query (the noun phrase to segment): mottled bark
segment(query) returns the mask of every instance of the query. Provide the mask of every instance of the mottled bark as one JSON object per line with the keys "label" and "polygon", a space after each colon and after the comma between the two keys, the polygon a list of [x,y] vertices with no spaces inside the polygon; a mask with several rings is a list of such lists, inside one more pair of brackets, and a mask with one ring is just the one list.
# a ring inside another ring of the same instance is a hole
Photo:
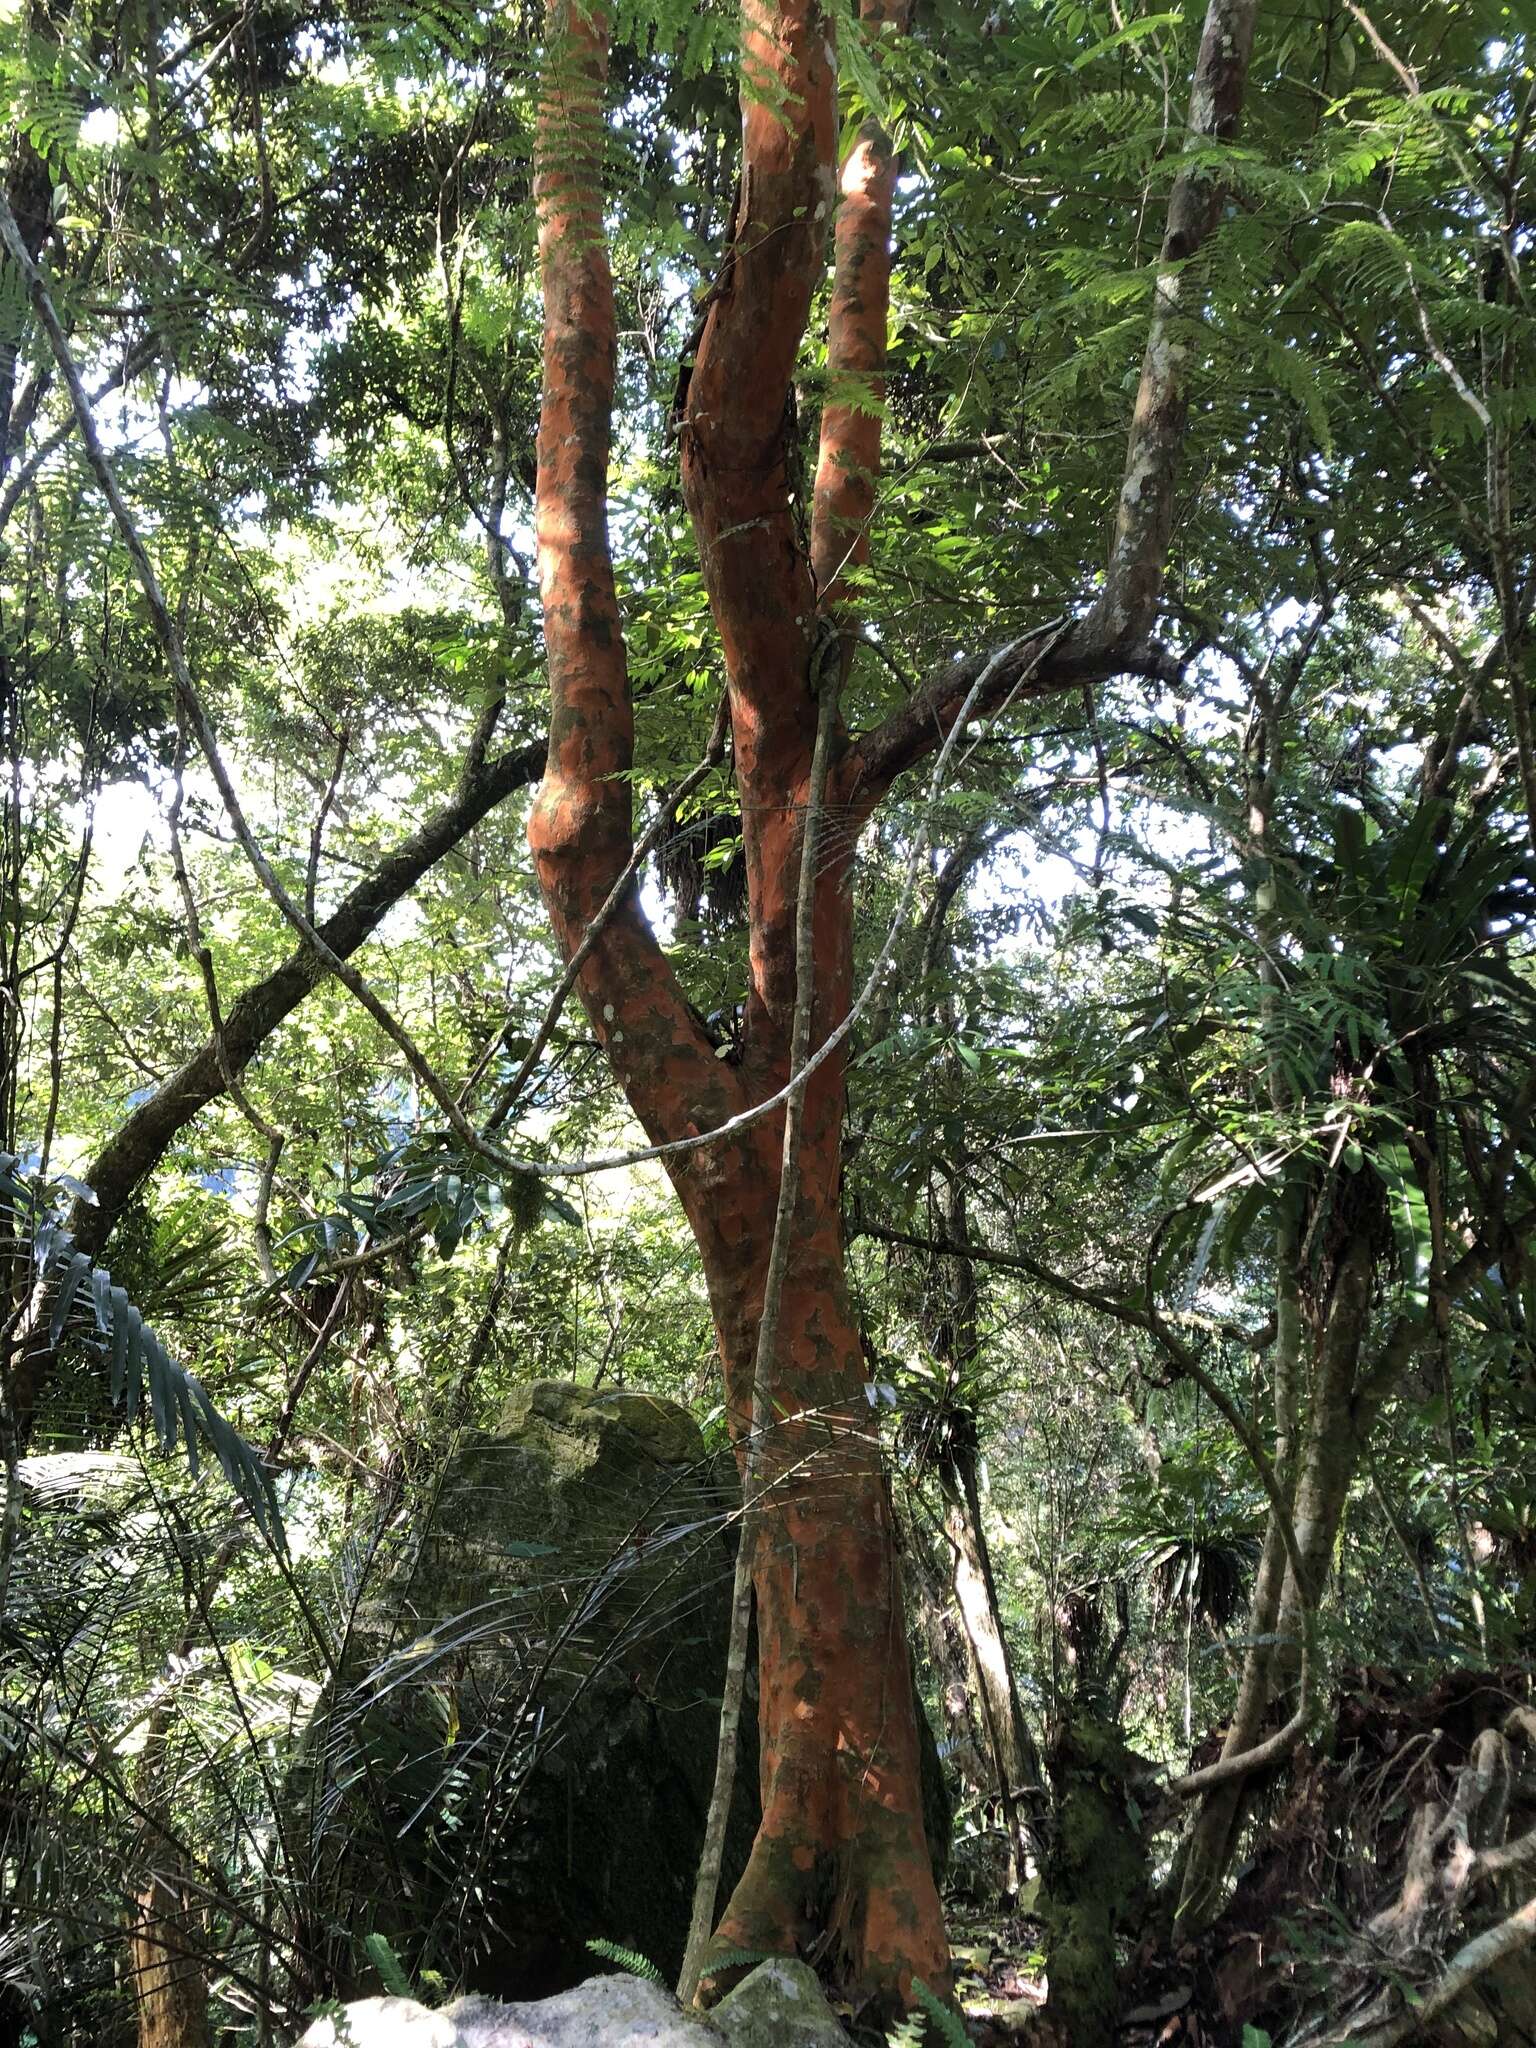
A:
{"label": "mottled bark", "polygon": [[[832,204],[835,131],[829,26],[810,5],[748,13],[744,60],[783,81],[777,112],[753,94],[744,103],[744,177],[731,249],[713,298],[682,408],[682,468],[729,675],[735,774],[743,804],[752,945],[746,1047],[739,1063],[722,1061],[694,1018],[634,896],[602,932],[576,984],[619,1081],[654,1138],[693,1135],[777,1091],[787,1077],[795,993],[795,855],[809,791],[823,644],[810,565],[791,514],[783,415]],[[864,1393],[864,1360],[844,1274],[840,1203],[843,1072],[834,1058],[816,1072],[805,1093],[800,1176],[773,1363],[777,1423],[761,1445],[762,1512],[753,1557],[759,1640],[762,1823],[748,1867],[716,1932],[724,1946],[792,1951],[815,1944],[827,1972],[857,1995],[889,1999],[917,1976],[947,1984],[947,1947],[923,1834],[916,1726],[888,1498]],[[595,170],[605,46],[602,21],[569,10],[556,17],[541,116],[537,189],[546,323],[538,485],[539,560],[551,691],[550,761],[529,830],[540,880],[560,945],[573,954],[629,854],[633,719],[606,525],[615,333]],[[670,1172],[698,1243],[719,1337],[729,1415],[740,1449],[751,1421],[754,1370],[780,1183],[782,1118],[773,1115],[726,1142],[675,1158]],[[819,1044],[848,1004],[852,945],[847,847],[841,835],[819,872],[811,906],[817,976],[810,1042]]]}
{"label": "mottled bark", "polygon": [[[866,128],[844,165],[828,335],[832,383],[824,413],[811,546],[803,544],[791,496],[792,378],[838,193],[832,28],[814,0],[745,0],[742,170],[730,238],[677,394],[681,476],[726,668],[748,890],[749,974],[742,1050],[723,1062],[695,1020],[632,892],[584,960],[576,984],[618,1081],[654,1141],[698,1135],[777,1093],[787,1078],[795,994],[795,855],[808,792],[819,691],[850,655],[847,565],[862,559],[878,473],[894,168],[887,139]],[[862,1994],[948,1981],[943,1926],[922,1837],[916,1739],[888,1501],[863,1394],[864,1363],[848,1299],[839,1216],[844,1073],[837,1056],[819,1067],[806,1090],[800,1188],[775,1367],[776,1425],[762,1448],[768,1514],[753,1559],[760,1642],[764,1820],[755,1851],[718,1932],[729,1945],[786,1949],[817,1944],[835,1977]],[[568,959],[576,953],[632,848],[633,713],[606,526],[616,336],[598,177],[607,25],[565,0],[554,11],[539,125],[537,192],[545,332],[538,490],[539,561],[551,692],[550,759],[529,834],[552,925]],[[992,706],[1021,685],[1030,696],[1137,666],[1162,676],[1167,659],[1056,623],[1034,644],[951,667],[862,743],[835,742],[827,805],[840,824],[815,888],[815,1047],[846,1013],[851,991],[850,855],[857,827],[894,778],[939,743],[982,677]],[[673,1157],[668,1166],[699,1246],[719,1336],[729,1415],[739,1444],[751,1418],[753,1365],[773,1233],[782,1123],[771,1115],[725,1142]],[[900,29],[904,9],[874,0],[865,22]],[[1223,74],[1241,88],[1246,39]]]}
{"label": "mottled bark", "polygon": [[[1179,172],[1172,190],[1154,290],[1154,299],[1104,589],[1089,625],[1089,637],[1111,648],[1133,648],[1153,630],[1173,525],[1175,488],[1188,417],[1193,321],[1185,270],[1215,229],[1225,196],[1221,180],[1208,166],[1193,164]],[[1259,0],[1209,0],[1191,91],[1187,148],[1198,151],[1235,136],[1243,100]]]}
{"label": "mottled bark", "polygon": [[1041,1910],[1045,1926],[1048,1987],[1045,2039],[1066,2048],[1117,2048],[1121,2006],[1120,1943],[1140,1918],[1147,1889],[1147,1844],[1135,1793],[1143,1787],[1144,1762],[1125,1746],[1119,1728],[1078,1700],[1065,1706],[1051,1744],[1050,1768],[1054,1793],[1054,1823],[1043,1874]]}
{"label": "mottled bark", "polygon": [[[879,470],[890,289],[892,211],[898,163],[890,139],[876,120],[864,122],[840,170],[832,291],[828,314],[828,393],[822,416],[812,518],[811,559],[816,586],[824,604],[837,603],[847,594],[843,580],[848,569],[866,564]],[[878,35],[905,31],[910,14],[909,0],[862,0],[861,19]]]}

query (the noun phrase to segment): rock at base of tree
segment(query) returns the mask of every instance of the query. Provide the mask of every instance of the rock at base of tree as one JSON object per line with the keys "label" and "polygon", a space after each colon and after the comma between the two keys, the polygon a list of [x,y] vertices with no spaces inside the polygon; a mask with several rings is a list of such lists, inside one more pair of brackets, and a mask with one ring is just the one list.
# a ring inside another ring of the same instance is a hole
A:
{"label": "rock at base of tree", "polygon": [[847,2037],[828,2005],[814,1970],[796,1958],[776,1958],[760,1964],[712,2010],[711,2019],[733,2048],[847,2048]]}
{"label": "rock at base of tree", "polygon": [[709,2020],[682,2011],[664,1987],[630,1975],[597,1976],[553,1999],[506,2005],[478,1997],[460,1998],[437,2012],[402,1998],[374,1998],[353,2003],[337,2016],[318,2019],[303,2036],[297,2048],[846,2048],[847,2039],[826,2003],[814,1973],[803,1963],[788,1959],[762,1964],[716,2008]]}
{"label": "rock at base of tree", "polygon": [[[731,1460],[709,1456],[695,1420],[678,1404],[646,1394],[544,1381],[517,1390],[493,1429],[468,1436],[449,1461],[361,1641],[360,1711],[349,1718],[367,1749],[367,1775],[348,1767],[397,1840],[389,1855],[404,1870],[378,1923],[413,1981],[432,1971],[477,1993],[527,1999],[575,1985],[594,1967],[586,1943],[598,1938],[642,1955],[670,1976],[680,1966],[713,1772],[731,1593],[730,1516],[740,1497]],[[726,1888],[743,1866],[758,1818],[755,1716],[748,1712],[726,1851]]]}
{"label": "rock at base of tree", "polygon": [[[680,1967],[714,1767],[729,1615],[738,1478],[729,1454],[708,1455],[696,1421],[679,1405],[651,1394],[542,1380],[514,1392],[493,1429],[468,1436],[450,1458],[354,1642],[354,1681],[325,1751],[335,1793],[306,1801],[326,1817],[325,1840],[377,1868],[366,1887],[379,1903],[376,1922],[410,1981],[439,1979],[494,1998],[535,1999],[577,1984],[591,1971],[593,1939],[643,1956],[671,1982]],[[719,1896],[722,1906],[745,1862],[759,1817],[755,1656],[743,1711],[736,1785]],[[925,1815],[937,1871],[947,1860],[950,1812],[937,1750],[920,1708]],[[341,1995],[371,1987],[339,1972]]]}

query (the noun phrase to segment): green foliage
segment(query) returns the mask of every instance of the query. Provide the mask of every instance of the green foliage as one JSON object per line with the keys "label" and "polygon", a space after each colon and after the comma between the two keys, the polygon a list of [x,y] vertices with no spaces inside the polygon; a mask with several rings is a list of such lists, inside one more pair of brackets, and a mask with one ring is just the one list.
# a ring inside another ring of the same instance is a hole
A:
{"label": "green foliage", "polygon": [[22,1172],[16,1154],[0,1154],[0,1222],[27,1246],[41,1306],[47,1309],[47,1342],[57,1349],[70,1334],[110,1366],[110,1400],[121,1404],[129,1426],[139,1419],[146,1397],[159,1446],[169,1453],[182,1441],[193,1478],[199,1474],[199,1441],[208,1442],[227,1481],[243,1498],[262,1533],[275,1544],[282,1541],[282,1522],[270,1475],[258,1453],[229,1425],[197,1378],[177,1363],[109,1272],[75,1248],[73,1236],[59,1219],[59,1199],[94,1202],[92,1190],[70,1175],[48,1185]]}
{"label": "green foliage", "polygon": [[666,1980],[662,1971],[645,1956],[604,1939],[590,1939],[586,1945],[589,1950],[603,1960],[610,1962],[623,1972],[659,1984],[664,1984]]}
{"label": "green foliage", "polygon": [[748,1950],[737,1947],[726,1946],[718,1948],[712,1947],[707,1951],[705,1975],[755,1967],[775,1959],[775,1952],[769,1951]]}
{"label": "green foliage", "polygon": [[415,1997],[411,1982],[387,1938],[381,1933],[374,1931],[365,1936],[362,1947],[377,1972],[387,1994],[393,1997],[408,1999]]}
{"label": "green foliage", "polygon": [[914,1997],[926,2016],[931,2036],[946,2048],[969,2048],[969,2036],[961,2020],[921,1979],[914,1977],[911,1982]]}
{"label": "green foliage", "polygon": [[[943,1621],[945,1487],[970,1460],[1028,1721],[1043,1726],[1074,1684],[1059,1618],[1126,1635],[1115,1682],[1138,1745],[1175,1768],[1228,1711],[1264,1497],[1226,1419],[1158,1350],[1159,1317],[1272,1447],[1277,1257],[1292,1200],[1308,1367],[1349,1244],[1368,1246],[1372,1356],[1402,1323],[1422,1337],[1347,1504],[1328,1639],[1340,1657],[1421,1666],[1527,1655],[1536,1598],[1530,1257],[1512,1241],[1449,1303],[1444,1273],[1536,1206],[1526,1074],[1536,1022],[1532,888],[1487,482],[1505,479],[1512,583],[1529,592],[1533,320],[1493,228],[1522,160],[1531,47],[1500,8],[1372,10],[1415,92],[1345,9],[1261,11],[1255,75],[1218,231],[1193,270],[1191,431],[1163,617],[1167,676],[1013,707],[974,737],[931,823],[939,856],[975,854],[942,914],[936,886],[855,1051],[846,1142],[848,1216],[920,1241],[853,1240],[873,1424],[891,1433],[919,1572]],[[251,2006],[353,1980],[400,1845],[381,1828],[348,1863],[326,1830],[347,1770],[369,1789],[354,1700],[314,1701],[372,1588],[398,1500],[530,1377],[625,1383],[681,1394],[722,1434],[710,1302],[662,1177],[563,1187],[491,1173],[442,1133],[394,1048],[334,983],[311,986],[163,1155],[96,1264],[63,1227],[102,1151],[214,1044],[205,983],[165,832],[183,744],[159,649],[12,276],[0,264],[0,361],[19,350],[0,500],[0,1148],[48,1151],[46,1188],[11,1164],[11,1307],[45,1281],[40,1330],[68,1361],[38,1403],[6,1600],[0,1786],[0,1978],[25,1998],[41,1957],[52,2034],[103,2038],[147,1785],[197,1855],[218,2030],[251,2028]],[[492,758],[537,739],[545,716],[530,487],[541,343],[530,175],[541,15],[458,0],[262,12],[250,36],[205,5],[120,10],[78,0],[0,38],[11,192],[42,168],[50,275],[121,469],[235,770],[285,882],[326,916],[360,889],[381,913],[356,958],[478,1120],[488,1116],[537,1032],[556,972],[513,793],[381,909],[379,876],[456,791],[480,734]],[[881,486],[843,710],[854,734],[905,700],[913,680],[1092,596],[1120,479],[1200,10],[936,3],[876,61],[852,5],[836,0],[844,140],[873,112],[902,149]],[[611,521],[639,727],[631,793],[642,820],[699,756],[724,679],[670,425],[679,363],[722,252],[740,167],[735,10],[624,0],[598,136],[621,335]],[[751,988],[734,788],[727,768],[699,790],[645,890],[686,993],[727,1055],[741,1051]],[[195,757],[179,775],[184,862],[226,1027],[290,956],[293,938],[248,876]],[[126,1460],[128,1420],[217,1462],[268,1529],[276,1517],[256,1445],[283,1429],[289,1551],[242,1553],[206,1601],[194,1567],[223,1547],[227,1511],[156,1464],[117,1463],[68,1528],[49,1458]],[[515,1112],[523,1152],[612,1143],[625,1117],[573,1003]],[[902,787],[862,832],[853,874],[861,949],[889,917],[919,801]],[[474,1769],[444,1695],[420,1795],[448,1865]],[[784,434],[787,472],[807,501],[829,375],[816,316]],[[336,1767],[297,1820],[275,1794],[314,1744]],[[1030,1267],[985,1267],[921,1248],[961,1230]],[[964,1784],[977,1869],[995,1840],[985,1785]],[[1423,753],[1462,731],[1460,771],[1426,794]],[[923,1653],[935,1704],[950,1696],[941,1627]],[[466,1946],[495,1943],[472,1891],[457,1903]],[[516,1561],[568,1575],[568,1553],[529,1539]],[[1271,844],[1255,845],[1251,804],[1273,782]],[[943,1732],[953,1770],[967,1768],[964,1714]]]}

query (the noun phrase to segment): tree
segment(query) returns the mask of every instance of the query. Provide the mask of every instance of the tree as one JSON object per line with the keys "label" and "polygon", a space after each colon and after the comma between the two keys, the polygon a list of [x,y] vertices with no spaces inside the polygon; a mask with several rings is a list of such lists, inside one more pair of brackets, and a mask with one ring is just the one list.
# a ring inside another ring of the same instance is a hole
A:
{"label": "tree", "polygon": [[[860,559],[875,507],[894,163],[886,136],[866,124],[842,166],[827,342],[829,377],[809,538],[796,528],[784,423],[839,179],[831,20],[808,0],[785,0],[742,17],[742,167],[733,223],[676,407],[683,483],[724,658],[748,885],[750,970],[743,1044],[726,1060],[690,1007],[628,881],[635,723],[607,528],[616,335],[599,172],[608,29],[603,16],[566,5],[553,14],[539,127],[538,193],[545,332],[537,498],[539,562],[551,696],[550,757],[529,835],[554,930],[568,959],[585,952],[577,984],[615,1075],[666,1162],[697,1242],[714,1309],[732,1424],[741,1448],[754,1411],[753,1364],[776,1206],[781,1117],[795,999],[795,849],[805,825],[819,700],[842,685],[854,648],[846,568]],[[816,883],[814,1045],[834,1048],[808,1081],[792,1254],[768,1396],[775,1423],[760,1451],[771,1509],[754,1559],[763,1731],[763,1820],[751,1861],[716,1931],[724,1947],[791,1951],[813,1940],[834,1978],[867,1997],[948,1981],[943,1923],[923,1844],[910,1683],[889,1504],[864,1397],[865,1368],[845,1276],[840,1208],[843,1065],[838,1032],[853,994],[850,858],[857,830],[897,779],[972,714],[1166,661],[1151,645],[1186,417],[1188,345],[1180,325],[1181,277],[1219,214],[1220,184],[1203,163],[1176,178],[1108,571],[1093,607],[997,653],[951,665],[884,722],[856,737],[840,729],[826,802],[841,831]],[[1196,146],[1234,133],[1253,35],[1254,5],[1211,0],[1196,66],[1189,127]],[[866,30],[897,32],[898,17],[871,9]]]}

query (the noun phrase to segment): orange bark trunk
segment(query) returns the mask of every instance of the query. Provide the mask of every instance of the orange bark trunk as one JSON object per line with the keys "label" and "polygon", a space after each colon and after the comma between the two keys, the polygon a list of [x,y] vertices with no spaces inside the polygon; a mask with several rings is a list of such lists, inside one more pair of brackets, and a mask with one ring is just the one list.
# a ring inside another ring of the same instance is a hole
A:
{"label": "orange bark trunk", "polygon": [[[733,769],[742,800],[751,940],[746,1045],[739,1065],[717,1059],[633,893],[599,933],[576,983],[615,1075],[653,1140],[691,1137],[774,1095],[785,1082],[795,995],[795,880],[817,717],[818,595],[790,505],[783,414],[834,194],[835,115],[829,29],[812,0],[747,9],[743,63],[776,73],[787,88],[780,107],[749,94],[744,105],[744,177],[735,235],[698,352],[680,425],[683,477],[730,680]],[[763,1819],[754,1850],[717,1933],[721,1945],[807,1954],[855,1998],[896,2005],[917,1975],[938,1991],[948,1987],[947,1945],[922,1827],[917,1735],[892,1524],[844,1270],[840,1209],[843,1062],[830,1059],[806,1088],[799,1199],[771,1378],[776,1425],[764,1450],[754,1578],[759,1639]],[[551,692],[550,749],[529,835],[555,934],[567,957],[580,946],[630,855],[633,718],[607,531],[607,476],[615,349],[613,292],[602,240],[597,171],[605,45],[602,20],[557,5],[540,120],[540,252],[546,323],[538,466],[539,563]],[[697,1241],[712,1302],[737,1448],[750,1425],[757,1341],[778,1198],[783,1111],[726,1140],[667,1161]],[[853,953],[846,814],[816,888],[814,1046],[847,1011]],[[847,742],[827,793],[833,816],[849,811]]]}
{"label": "orange bark trunk", "polygon": [[[746,1871],[726,1908],[716,1939],[724,1946],[815,1953],[834,1982],[859,1993],[909,1992],[912,1974],[939,1988],[947,1983],[948,1951],[923,1830],[918,1748],[900,1583],[879,1443],[864,1394],[865,1366],[845,1280],[838,1206],[823,1147],[817,1170],[807,1173],[794,1261],[785,1287],[774,1389],[779,1422],[763,1448],[763,1501],[754,1571],[759,1647],[762,1824]],[[724,1257],[716,1210],[700,1237],[718,1322],[729,1407],[738,1432],[750,1410],[756,1329],[773,1219],[777,1119],[769,1118],[732,1176],[732,1219],[744,1228],[735,1256]]]}

